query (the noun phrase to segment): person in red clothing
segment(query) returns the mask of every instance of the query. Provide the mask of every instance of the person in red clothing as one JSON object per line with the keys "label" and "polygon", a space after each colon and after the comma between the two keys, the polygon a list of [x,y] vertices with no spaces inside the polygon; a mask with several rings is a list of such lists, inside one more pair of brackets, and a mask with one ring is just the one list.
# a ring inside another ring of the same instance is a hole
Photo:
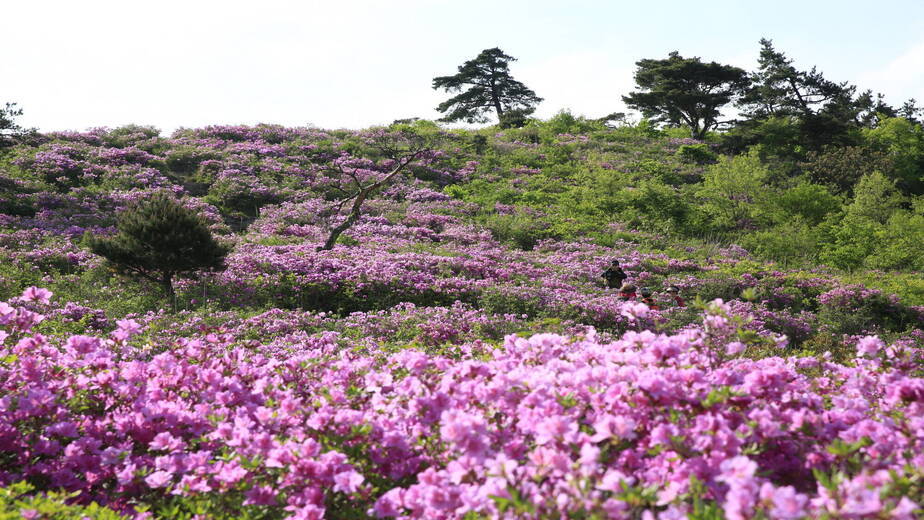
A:
{"label": "person in red clothing", "polygon": [[626,301],[635,300],[636,298],[636,288],[634,285],[626,283],[621,286],[619,294],[619,298]]}
{"label": "person in red clothing", "polygon": [[671,300],[673,300],[674,304],[679,307],[686,307],[685,302],[683,298],[679,294],[679,290],[678,286],[670,285],[666,291]]}
{"label": "person in red clothing", "polygon": [[646,304],[650,309],[655,310],[660,310],[660,308],[655,301],[652,296],[652,291],[648,287],[644,287],[640,289],[641,298],[641,302]]}

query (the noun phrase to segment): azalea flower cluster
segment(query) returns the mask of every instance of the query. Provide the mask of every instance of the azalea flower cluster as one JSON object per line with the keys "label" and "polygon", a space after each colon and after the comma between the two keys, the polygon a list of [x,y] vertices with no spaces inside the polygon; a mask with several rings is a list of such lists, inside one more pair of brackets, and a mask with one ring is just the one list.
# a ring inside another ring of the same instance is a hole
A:
{"label": "azalea flower cluster", "polygon": [[[711,303],[700,325],[669,335],[633,330],[612,341],[589,329],[574,336],[539,334],[528,338],[509,336],[497,346],[475,341],[450,352],[431,353],[411,347],[395,351],[366,341],[351,348],[339,333],[289,334],[258,343],[217,330],[180,337],[145,334],[143,321],[122,318],[110,335],[45,336],[34,331],[45,317],[38,311],[56,307],[48,290],[32,287],[0,308],[0,485],[25,479],[74,492],[76,501],[97,501],[128,514],[177,499],[220,510],[274,511],[291,518],[321,518],[326,511],[387,518],[540,517],[573,516],[673,519],[722,510],[728,518],[916,518],[924,501],[924,379],[914,346],[858,337],[856,358],[844,365],[813,358],[775,357],[753,360],[740,356],[751,346],[737,335],[733,309],[722,301]],[[642,303],[623,309],[633,319],[648,312]]]}

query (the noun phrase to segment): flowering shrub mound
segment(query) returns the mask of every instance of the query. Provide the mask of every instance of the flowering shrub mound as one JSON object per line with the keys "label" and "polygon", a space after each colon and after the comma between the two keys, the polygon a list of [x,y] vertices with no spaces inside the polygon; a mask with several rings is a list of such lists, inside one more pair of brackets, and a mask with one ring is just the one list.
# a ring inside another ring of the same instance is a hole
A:
{"label": "flowering shrub mound", "polygon": [[[919,350],[866,336],[857,342],[857,358],[846,366],[810,358],[741,358],[753,346],[737,334],[732,309],[720,301],[712,302],[701,324],[673,335],[631,331],[609,343],[592,332],[572,337],[540,333],[529,338],[510,336],[497,347],[478,342],[462,345],[454,356],[428,354],[412,348],[392,353],[368,344],[345,349],[334,332],[258,344],[215,333],[165,341],[145,337],[138,321],[126,319],[108,336],[47,337],[33,332],[50,304],[50,292],[32,287],[20,297],[0,305],[0,485],[26,480],[40,489],[74,491],[77,503],[95,502],[124,513],[187,514],[305,518],[441,518],[486,517],[715,518],[722,510],[727,518],[915,518],[924,500],[924,380]],[[647,312],[642,303],[625,308],[628,319],[640,319]]]}

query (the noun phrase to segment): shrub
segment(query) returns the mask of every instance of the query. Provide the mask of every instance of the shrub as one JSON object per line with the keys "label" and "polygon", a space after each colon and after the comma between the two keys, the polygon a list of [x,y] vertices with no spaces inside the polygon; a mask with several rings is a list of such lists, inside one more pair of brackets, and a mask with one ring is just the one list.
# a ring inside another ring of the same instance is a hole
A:
{"label": "shrub", "polygon": [[785,214],[780,219],[787,222],[790,216],[799,216],[812,226],[821,223],[828,215],[837,211],[840,207],[840,199],[831,193],[825,186],[804,182],[779,194],[774,201]]}
{"label": "shrub", "polygon": [[754,232],[741,237],[741,245],[760,258],[779,262],[784,266],[810,264],[818,255],[818,233],[799,218],[764,231]]}
{"label": "shrub", "polygon": [[0,518],[4,519],[25,518],[33,518],[45,520],[75,520],[79,519],[100,520],[121,520],[121,516],[113,510],[103,507],[94,502],[88,505],[70,505],[67,501],[80,493],[69,493],[51,492],[35,494],[35,487],[25,482],[18,482],[0,489]]}
{"label": "shrub", "polygon": [[875,241],[879,246],[872,250],[864,263],[870,267],[883,269],[908,270],[924,271],[924,215],[919,215],[904,211],[899,211],[892,215],[886,225],[875,232]]}
{"label": "shrub", "polygon": [[112,266],[122,273],[146,279],[160,285],[170,297],[174,295],[172,282],[175,276],[202,269],[216,269],[222,267],[229,248],[215,241],[205,221],[196,213],[186,208],[168,195],[161,193],[132,207],[119,217],[117,235],[108,238],[88,237],[90,248],[93,252],[107,259]]}
{"label": "shrub", "polygon": [[533,317],[542,315],[543,306],[538,295],[526,293],[522,287],[493,287],[484,290],[478,301],[478,307],[487,314],[510,314],[519,316],[526,315]]}
{"label": "shrub", "polygon": [[151,151],[159,138],[160,132],[157,128],[147,125],[137,125],[131,124],[114,129],[110,131],[102,137],[103,142],[114,147],[122,148],[134,146],[147,151]]}
{"label": "shrub", "polygon": [[739,281],[734,278],[724,276],[713,278],[705,278],[693,291],[696,297],[704,301],[710,301],[719,298],[726,301],[738,298],[741,292],[741,285]]}
{"label": "shrub", "polygon": [[893,162],[885,153],[862,147],[849,146],[845,147],[827,147],[819,152],[809,152],[806,161],[801,164],[802,169],[808,174],[813,181],[829,186],[837,193],[850,193],[857,182],[864,176],[876,171],[890,172],[893,168]]}
{"label": "shrub", "polygon": [[882,228],[880,224],[865,218],[849,216],[837,222],[832,219],[823,224],[824,242],[820,252],[820,259],[824,262],[842,269],[851,270],[861,266],[866,258],[876,249],[876,237]]}
{"label": "shrub", "polygon": [[920,325],[921,317],[917,311],[900,303],[896,297],[887,296],[881,291],[856,285],[835,288],[819,296],[818,300],[820,305],[818,313],[819,323],[832,333],[852,335],[874,332],[901,332],[911,327]]}
{"label": "shrub", "polygon": [[229,212],[242,214],[250,216],[257,216],[260,208],[268,204],[279,202],[280,198],[276,191],[267,187],[254,175],[238,170],[231,169],[220,172],[216,181],[209,187],[206,201]]}
{"label": "shrub", "polygon": [[704,210],[714,218],[717,225],[730,229],[744,229],[753,228],[764,215],[762,214],[768,194],[767,181],[771,172],[762,164],[757,154],[751,153],[747,155],[730,158],[721,158],[718,163],[710,166],[704,178],[704,183],[697,193],[704,200]]}
{"label": "shrub", "polygon": [[698,164],[710,164],[715,163],[718,159],[718,155],[710,149],[708,145],[704,143],[699,144],[681,145],[676,152],[676,156],[683,162]]}
{"label": "shrub", "polygon": [[896,180],[898,185],[903,191],[920,194],[924,191],[924,181],[921,177],[921,169],[924,164],[924,129],[919,125],[914,123],[903,117],[883,119],[876,128],[865,131],[868,141],[881,153],[886,153],[892,167],[891,177]]}
{"label": "shrub", "polygon": [[212,159],[220,159],[221,157],[217,152],[191,147],[178,147],[171,150],[166,154],[165,163],[168,170],[176,174],[185,175],[190,175],[195,173],[200,163]]}
{"label": "shrub", "polygon": [[596,130],[601,130],[604,126],[598,121],[585,119],[584,117],[574,116],[569,110],[561,110],[542,125],[554,134],[584,134]]}
{"label": "shrub", "polygon": [[535,218],[524,214],[520,213],[511,215],[492,215],[487,219],[486,226],[491,232],[494,238],[500,241],[513,243],[518,248],[524,250],[532,250],[539,241],[543,239],[552,238],[552,232],[547,224]]}
{"label": "shrub", "polygon": [[617,195],[618,204],[622,206],[621,216],[623,221],[635,226],[654,231],[683,231],[687,226],[693,209],[680,196],[676,189],[655,180],[642,181],[637,187],[623,189]]}

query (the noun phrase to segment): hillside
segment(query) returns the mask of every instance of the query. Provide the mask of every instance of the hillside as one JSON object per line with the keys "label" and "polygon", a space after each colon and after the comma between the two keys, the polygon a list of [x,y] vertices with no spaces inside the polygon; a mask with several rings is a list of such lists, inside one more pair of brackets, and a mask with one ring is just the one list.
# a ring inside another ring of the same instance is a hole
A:
{"label": "hillside", "polygon": [[[0,302],[0,382],[0,485],[26,479],[36,490],[77,492],[71,503],[97,502],[123,514],[150,509],[158,515],[270,518],[448,517],[718,518],[735,510],[740,518],[914,518],[924,500],[924,361],[921,203],[877,168],[839,191],[818,160],[796,172],[765,147],[737,153],[720,140],[698,141],[642,124],[613,128],[564,114],[517,129],[443,130],[425,120],[360,131],[264,126],[182,129],[168,138],[147,127],[40,135],[0,156]],[[92,237],[113,235],[121,213],[160,191],[170,193],[204,218],[219,241],[230,248],[225,269],[176,279],[172,299],[152,283],[119,274],[88,248]],[[318,250],[349,207],[332,208],[355,190],[349,178],[377,179],[393,170],[415,142],[428,148],[364,204],[360,218],[327,250]],[[615,258],[636,286],[651,288],[656,306],[624,301],[599,276]],[[675,285],[688,306],[677,306],[665,291]]]}

